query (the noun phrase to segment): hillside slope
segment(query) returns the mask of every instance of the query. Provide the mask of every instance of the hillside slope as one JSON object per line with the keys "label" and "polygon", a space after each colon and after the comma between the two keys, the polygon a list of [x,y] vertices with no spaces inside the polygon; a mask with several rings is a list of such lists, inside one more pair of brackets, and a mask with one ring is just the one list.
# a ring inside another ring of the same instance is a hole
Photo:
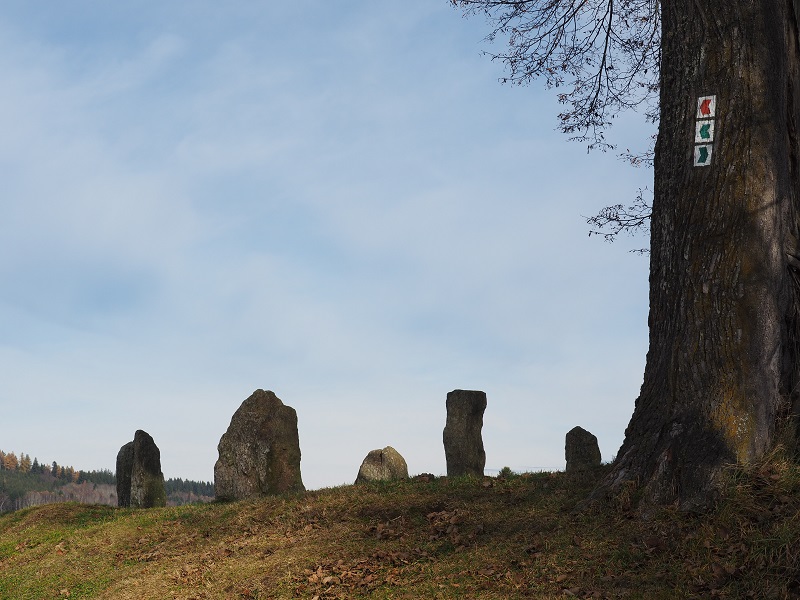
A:
{"label": "hillside slope", "polygon": [[0,598],[18,600],[53,598],[142,599],[387,598],[598,598],[796,598],[800,589],[800,494],[800,475],[796,467],[775,459],[748,473],[735,472],[717,511],[700,517],[664,509],[644,519],[634,518],[629,499],[622,498],[601,510],[573,510],[602,472],[578,479],[561,473],[512,476],[504,479],[415,481],[342,487],[256,501],[140,510],[70,504],[50,505],[28,509],[0,517]]}

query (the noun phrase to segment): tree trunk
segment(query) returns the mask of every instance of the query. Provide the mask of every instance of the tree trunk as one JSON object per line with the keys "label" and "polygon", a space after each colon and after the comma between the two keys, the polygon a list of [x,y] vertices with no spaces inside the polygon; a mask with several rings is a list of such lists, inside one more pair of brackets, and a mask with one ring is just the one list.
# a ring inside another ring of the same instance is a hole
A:
{"label": "tree trunk", "polygon": [[[629,480],[642,485],[644,502],[677,503],[686,508],[705,505],[712,496],[724,465],[758,460],[789,433],[789,439],[796,439],[798,371],[800,251],[798,244],[798,148],[797,129],[800,99],[799,0],[728,0],[722,3],[699,0],[662,0],[661,118],[655,157],[655,183],[651,230],[650,314],[650,344],[641,392],[612,471],[600,489],[613,491]],[[694,166],[698,117],[698,98],[716,95],[712,153],[703,166]]]}

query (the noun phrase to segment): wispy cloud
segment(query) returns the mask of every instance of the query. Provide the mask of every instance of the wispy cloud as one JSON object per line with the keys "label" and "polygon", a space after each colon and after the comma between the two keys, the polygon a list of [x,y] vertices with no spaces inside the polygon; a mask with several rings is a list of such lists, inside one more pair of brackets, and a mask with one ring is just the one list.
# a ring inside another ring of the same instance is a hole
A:
{"label": "wispy cloud", "polygon": [[[579,414],[600,438],[606,459],[618,444],[639,385],[644,356],[646,263],[588,237],[580,216],[632,194],[645,178],[607,155],[588,156],[553,132],[555,105],[546,93],[497,85],[498,67],[479,55],[480,23],[465,22],[453,11],[421,1],[375,5],[354,1],[335,7],[317,1],[270,7],[241,2],[224,11],[211,2],[134,9],[84,3],[59,17],[19,10],[0,21],[1,129],[0,312],[0,406],[4,408],[3,444],[83,468],[111,467],[118,448],[141,426],[161,445],[166,475],[210,479],[219,437],[237,406],[257,387],[270,388],[299,412],[304,476],[311,487],[350,481],[366,451],[392,443],[405,455],[412,470],[442,472],[441,432],[447,390],[475,386],[490,394],[485,431],[489,467],[561,466],[564,435]],[[21,403],[53,419],[31,421]],[[75,428],[94,433],[74,444]]]}

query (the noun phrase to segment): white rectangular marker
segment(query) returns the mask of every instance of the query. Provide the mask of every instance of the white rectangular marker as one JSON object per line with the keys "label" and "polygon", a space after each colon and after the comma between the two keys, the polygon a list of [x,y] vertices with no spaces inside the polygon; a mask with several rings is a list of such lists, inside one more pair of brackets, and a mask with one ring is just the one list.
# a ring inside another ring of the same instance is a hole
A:
{"label": "white rectangular marker", "polygon": [[714,141],[714,132],[715,122],[712,118],[708,120],[700,120],[696,121],[695,136],[695,143],[709,143]]}
{"label": "white rectangular marker", "polygon": [[703,119],[714,118],[716,115],[716,98],[715,94],[710,96],[702,96],[698,98],[696,117],[698,119]]}
{"label": "white rectangular marker", "polygon": [[713,145],[708,144],[694,146],[694,166],[707,166],[711,164]]}

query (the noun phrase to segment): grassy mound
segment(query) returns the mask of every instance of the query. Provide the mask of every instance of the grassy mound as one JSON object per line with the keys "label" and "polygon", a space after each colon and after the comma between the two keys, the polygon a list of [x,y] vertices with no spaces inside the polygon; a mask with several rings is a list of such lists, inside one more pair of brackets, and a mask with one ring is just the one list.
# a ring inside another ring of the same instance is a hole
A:
{"label": "grassy mound", "polygon": [[0,598],[14,600],[55,598],[163,599],[368,598],[617,598],[800,598],[800,469],[775,457],[754,469],[733,471],[715,512],[703,515],[682,513],[666,507],[639,519],[634,512],[631,498],[620,497],[613,506],[582,510],[577,508],[605,469],[579,477],[558,473],[514,475],[495,479],[414,481],[341,487],[255,501],[136,510],[73,504],[47,505],[0,517]]}

